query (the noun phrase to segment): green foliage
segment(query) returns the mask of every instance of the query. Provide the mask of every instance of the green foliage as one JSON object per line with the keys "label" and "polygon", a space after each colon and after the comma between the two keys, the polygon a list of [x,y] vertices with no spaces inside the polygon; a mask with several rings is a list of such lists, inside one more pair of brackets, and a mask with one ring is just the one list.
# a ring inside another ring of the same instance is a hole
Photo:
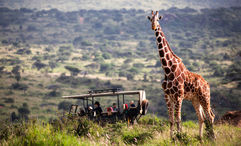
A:
{"label": "green foliage", "polygon": [[135,68],[137,67],[133,67],[128,70],[128,71],[132,73],[133,74],[138,74],[140,71],[140,69]]}
{"label": "green foliage", "polygon": [[65,70],[66,69],[71,72],[71,76],[77,76],[78,74],[79,72],[80,74],[80,70],[78,68],[71,66],[65,66]]}
{"label": "green foliage", "polygon": [[111,58],[111,54],[107,53],[103,53],[102,56],[104,59],[110,59]]}
{"label": "green foliage", "polygon": [[186,121],[182,123],[183,126],[189,128],[197,128],[197,124],[195,123],[193,122],[195,121]]}
{"label": "green foliage", "polygon": [[[159,123],[149,125],[141,124],[129,126],[125,123],[119,122],[115,124],[107,124],[104,126],[99,125],[88,119],[84,117],[78,117],[71,115],[65,116],[58,119],[52,120],[48,123],[42,121],[34,120],[29,120],[28,122],[10,123],[4,123],[0,125],[0,141],[1,145],[96,145],[100,144],[111,145],[115,144],[120,145],[166,145],[212,145],[238,145],[240,142],[240,128],[227,125],[215,125],[215,129],[217,136],[215,141],[210,140],[206,137],[203,137],[202,142],[198,137],[198,128],[194,128],[198,126],[196,123],[195,126],[187,126],[183,127],[186,132],[182,133],[175,133],[174,137],[174,141],[171,141],[169,135],[169,128],[165,129],[161,132],[154,130],[153,126]],[[156,117],[154,121],[161,121],[163,120]],[[144,120],[147,122],[150,116]],[[167,126],[166,124],[162,126]],[[188,122],[192,124],[194,123]]]}
{"label": "green foliage", "polygon": [[47,65],[43,63],[39,60],[38,60],[34,62],[32,66],[33,68],[37,68],[39,70],[47,66]]}
{"label": "green foliage", "polygon": [[176,133],[175,136],[180,143],[185,145],[189,145],[194,144],[198,142],[198,139],[194,138],[193,138],[189,135],[186,133]]}
{"label": "green foliage", "polygon": [[152,130],[160,132],[163,132],[167,127],[165,126],[167,126],[169,122],[166,120],[159,118],[155,115],[147,115],[143,117],[138,121],[139,124],[148,125],[152,125]]}
{"label": "green foliage", "polygon": [[28,85],[21,83],[13,83],[11,86],[11,88],[17,90],[21,90],[25,91],[29,88]]}
{"label": "green foliage", "polygon": [[[18,112],[19,116],[18,117],[23,120],[26,119],[28,119],[28,115],[30,114],[30,111],[27,103],[23,103],[22,107],[18,108]],[[13,118],[12,120],[14,121]]]}
{"label": "green foliage", "polygon": [[113,64],[110,64],[104,63],[100,65],[100,71],[102,72],[106,72],[112,69],[113,69]]}
{"label": "green foliage", "polygon": [[13,73],[16,80],[18,83],[20,81],[21,77],[20,71],[21,67],[17,65],[18,66],[13,67],[13,68],[11,72]]}
{"label": "green foliage", "polygon": [[14,99],[12,98],[5,98],[5,101],[3,102],[8,103],[14,103]]}
{"label": "green foliage", "polygon": [[[77,145],[81,144],[77,137],[76,137],[72,134],[67,132],[66,130],[62,131],[56,131],[54,132],[52,127],[51,125],[47,124],[46,126],[42,126],[37,124],[29,124],[26,126],[29,126],[25,129],[26,131],[24,135],[25,135],[24,137],[20,137],[12,140],[13,141],[9,141],[9,144],[12,145]],[[53,131],[54,133],[54,135],[53,136]]]}
{"label": "green foliage", "polygon": [[153,136],[149,130],[149,132],[145,131],[142,130],[144,129],[135,128],[132,130],[128,130],[123,132],[122,134],[122,138],[125,143],[130,144],[142,144],[146,141],[153,138]]}
{"label": "green foliage", "polygon": [[133,64],[133,67],[139,68],[143,68],[144,66],[144,64],[140,63],[137,63]]}

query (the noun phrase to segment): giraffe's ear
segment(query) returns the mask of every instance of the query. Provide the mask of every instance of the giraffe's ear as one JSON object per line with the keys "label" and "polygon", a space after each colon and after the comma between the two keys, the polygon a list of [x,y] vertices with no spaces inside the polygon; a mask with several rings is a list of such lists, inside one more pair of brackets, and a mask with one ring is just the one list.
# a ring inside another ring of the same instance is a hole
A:
{"label": "giraffe's ear", "polygon": [[147,16],[147,19],[151,21],[151,17],[149,16]]}
{"label": "giraffe's ear", "polygon": [[159,20],[163,19],[162,18],[162,16],[159,16]]}

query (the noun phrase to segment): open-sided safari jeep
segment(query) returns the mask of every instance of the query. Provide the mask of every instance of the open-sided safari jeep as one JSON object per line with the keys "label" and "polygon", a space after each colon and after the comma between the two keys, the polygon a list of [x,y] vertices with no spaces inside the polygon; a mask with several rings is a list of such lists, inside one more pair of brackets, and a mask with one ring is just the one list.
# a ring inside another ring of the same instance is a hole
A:
{"label": "open-sided safari jeep", "polygon": [[[71,105],[69,112],[70,115],[83,117],[84,116],[88,117],[89,119],[101,122],[114,123],[117,121],[121,120],[123,121],[127,121],[133,124],[136,119],[138,121],[141,116],[146,114],[147,113],[148,105],[148,100],[146,99],[146,95],[144,90],[128,91],[123,91],[119,89],[106,89],[104,90],[90,90],[87,94],[77,95],[67,96],[63,96],[63,98],[68,99],[77,99],[82,100],[82,105]],[[94,109],[94,105],[97,100],[95,99],[97,98],[104,102],[112,100],[116,100],[115,104],[116,106],[116,111],[115,109],[114,111],[112,107],[105,108],[101,114],[97,114],[95,110]],[[131,105],[128,105],[129,101],[135,101],[135,103]],[[105,98],[107,98],[108,96],[109,100]]]}

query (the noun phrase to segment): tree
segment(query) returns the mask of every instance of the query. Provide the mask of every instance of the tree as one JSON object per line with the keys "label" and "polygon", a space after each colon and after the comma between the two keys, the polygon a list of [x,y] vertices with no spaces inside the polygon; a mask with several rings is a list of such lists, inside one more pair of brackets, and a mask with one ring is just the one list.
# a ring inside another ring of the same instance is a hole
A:
{"label": "tree", "polygon": [[0,78],[3,73],[3,71],[5,67],[4,66],[0,66]]}
{"label": "tree", "polygon": [[12,71],[11,71],[14,75],[15,80],[16,78],[17,83],[20,81],[21,77],[20,71],[21,67],[17,65],[18,66],[13,67]]}
{"label": "tree", "polygon": [[77,76],[80,72],[80,70],[78,68],[70,66],[65,66],[65,70],[66,68],[69,72],[70,70],[71,76]]}
{"label": "tree", "polygon": [[51,69],[52,70],[57,67],[57,66],[56,62],[52,61],[49,61],[49,65]]}
{"label": "tree", "polygon": [[19,119],[19,118],[14,111],[13,113],[12,111],[11,116],[11,122],[13,122]]}
{"label": "tree", "polygon": [[110,59],[111,57],[111,55],[110,54],[105,52],[105,53],[102,54],[102,57],[105,59]]}
{"label": "tree", "polygon": [[75,46],[80,45],[83,39],[83,37],[79,36],[80,37],[76,37],[73,42],[74,47]]}
{"label": "tree", "polygon": [[25,93],[28,88],[29,87],[25,84],[15,83],[12,84],[12,89],[23,90],[24,91],[24,95]]}
{"label": "tree", "polygon": [[100,71],[102,72],[106,72],[112,69],[112,64],[108,64],[104,63],[100,65]]}
{"label": "tree", "polygon": [[129,80],[133,80],[134,79],[134,75],[130,73],[129,73],[126,75],[128,81]]}
{"label": "tree", "polygon": [[22,107],[18,108],[19,117],[23,119],[28,119],[28,115],[30,114],[30,111],[27,103],[23,103]]}
{"label": "tree", "polygon": [[241,60],[239,59],[238,59],[234,61],[232,65],[229,66],[227,70],[228,70],[227,75],[226,73],[226,78],[227,78],[232,81],[241,81],[241,75],[240,77],[241,71]]}
{"label": "tree", "polygon": [[35,67],[39,70],[47,66],[47,65],[38,60],[31,66],[35,68]]}

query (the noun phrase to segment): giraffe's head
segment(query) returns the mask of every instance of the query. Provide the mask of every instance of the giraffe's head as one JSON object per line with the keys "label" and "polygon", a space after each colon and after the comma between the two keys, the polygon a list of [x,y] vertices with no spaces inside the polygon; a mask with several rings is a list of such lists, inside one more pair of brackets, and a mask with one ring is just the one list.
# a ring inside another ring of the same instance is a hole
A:
{"label": "giraffe's head", "polygon": [[152,30],[156,30],[159,25],[160,28],[159,22],[157,21],[161,20],[162,16],[159,16],[159,12],[157,10],[155,14],[154,14],[153,10],[151,14],[152,14],[151,18],[150,16],[146,17],[151,21],[152,25]]}

